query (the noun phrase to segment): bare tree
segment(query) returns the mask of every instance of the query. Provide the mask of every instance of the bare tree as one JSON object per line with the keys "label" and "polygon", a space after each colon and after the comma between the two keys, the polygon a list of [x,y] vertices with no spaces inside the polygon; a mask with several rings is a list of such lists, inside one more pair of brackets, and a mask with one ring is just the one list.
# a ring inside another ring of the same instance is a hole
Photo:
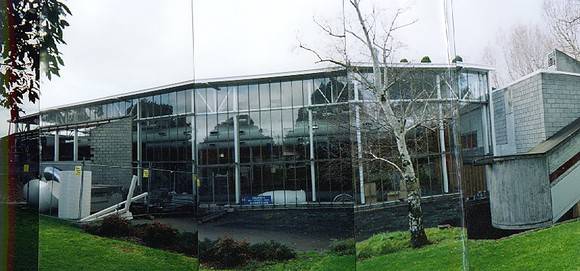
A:
{"label": "bare tree", "polygon": [[[354,12],[355,19],[353,25],[345,22],[342,29],[338,30],[326,24],[317,23],[324,33],[338,41],[335,49],[339,56],[326,56],[319,51],[301,43],[300,48],[312,53],[317,59],[317,63],[331,63],[345,68],[360,88],[371,94],[373,101],[364,109],[369,120],[380,133],[388,132],[395,143],[396,157],[386,155],[389,151],[380,151],[373,147],[364,150],[371,160],[380,161],[390,169],[394,168],[401,176],[401,185],[409,211],[408,218],[411,246],[420,247],[428,243],[423,224],[423,211],[421,205],[421,186],[417,176],[409,143],[409,136],[413,130],[426,127],[436,127],[441,124],[443,106],[441,102],[441,97],[437,97],[437,89],[450,78],[443,78],[439,75],[419,72],[412,63],[402,63],[393,67],[391,58],[395,49],[398,45],[394,38],[395,32],[415,22],[400,23],[404,9],[398,9],[389,21],[381,21],[385,17],[379,15],[375,8],[366,13],[361,6],[361,0],[348,0],[349,5]],[[352,65],[351,54],[364,59],[365,65]],[[355,43],[348,47],[361,50],[346,51],[347,38]]]}
{"label": "bare tree", "polygon": [[513,27],[508,34],[498,38],[501,45],[509,79],[514,80],[533,72],[546,66],[545,60],[547,55],[554,47],[554,43],[550,36],[537,25],[525,25],[521,24]]}
{"label": "bare tree", "polygon": [[490,72],[490,81],[493,87],[499,87],[499,85],[504,83],[506,78],[502,78],[500,73],[498,70],[496,54],[494,50],[494,46],[490,45],[488,45],[484,48],[483,53],[481,59],[482,57],[482,62],[495,68],[495,70]]}
{"label": "bare tree", "polygon": [[557,43],[558,48],[574,57],[578,60],[580,60],[580,0],[545,0],[543,7],[545,16],[551,29],[551,31]]}

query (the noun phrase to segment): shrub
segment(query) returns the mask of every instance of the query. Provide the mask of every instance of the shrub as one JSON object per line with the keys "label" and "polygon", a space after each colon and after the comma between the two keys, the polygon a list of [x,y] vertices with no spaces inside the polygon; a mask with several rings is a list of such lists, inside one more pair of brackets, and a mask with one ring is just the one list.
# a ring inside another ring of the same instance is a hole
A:
{"label": "shrub", "polygon": [[280,243],[273,241],[266,242],[258,243],[250,246],[250,252],[253,259],[257,261],[283,261],[295,258],[296,254],[294,250]]}
{"label": "shrub", "polygon": [[221,269],[234,268],[243,266],[250,260],[251,256],[248,242],[242,241],[238,241],[226,236],[225,238],[221,238],[215,241],[205,240],[200,243],[199,250],[199,259],[204,263],[213,267]]}
{"label": "shrub", "polygon": [[132,228],[129,221],[117,215],[110,215],[112,216],[105,217],[102,221],[100,225],[92,227],[89,226],[87,230],[88,232],[102,236],[111,237],[125,237],[132,236],[133,232]]}
{"label": "shrub", "polygon": [[463,62],[463,60],[461,56],[457,55],[452,61],[452,63]]}
{"label": "shrub", "polygon": [[155,223],[144,226],[143,232],[141,237],[144,243],[148,246],[156,248],[166,247],[170,247],[174,246],[177,240],[178,234],[177,230],[174,229],[169,226],[155,222]]}
{"label": "shrub", "polygon": [[343,240],[338,240],[331,243],[330,247],[330,251],[334,252],[335,254],[343,256],[350,255],[355,255],[356,253],[356,244],[354,240],[355,239],[347,239]]}
{"label": "shrub", "polygon": [[198,245],[198,238],[196,233],[185,232],[180,234],[179,235],[177,243],[177,248],[178,252],[180,252],[190,256],[195,256],[197,255]]}

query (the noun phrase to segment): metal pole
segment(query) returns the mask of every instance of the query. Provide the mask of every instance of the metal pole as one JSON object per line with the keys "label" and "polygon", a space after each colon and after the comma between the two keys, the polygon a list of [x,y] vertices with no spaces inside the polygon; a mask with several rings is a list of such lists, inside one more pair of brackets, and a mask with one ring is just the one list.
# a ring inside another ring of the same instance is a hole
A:
{"label": "metal pole", "polygon": [[360,201],[362,205],[366,204],[366,197],[364,187],[364,174],[362,161],[363,157],[362,152],[362,144],[361,139],[362,141],[360,122],[360,107],[358,102],[359,100],[358,85],[355,81],[354,86],[354,98],[356,102],[355,105],[355,128],[356,132],[357,150],[358,165],[359,177],[359,185]]}
{"label": "metal pole", "polygon": [[74,129],[73,146],[73,161],[78,161],[78,150],[79,146],[78,141],[78,128],[76,128]]}
{"label": "metal pole", "polygon": [[314,149],[314,136],[313,125],[312,102],[312,88],[313,88],[312,84],[308,84],[307,88],[308,90],[308,97],[309,97],[308,101],[309,109],[308,107],[309,130],[309,136],[310,158],[310,168],[311,178],[312,200],[313,202],[317,201],[316,186],[316,179],[315,162],[314,158],[315,154]]}
{"label": "metal pole", "polygon": [[59,161],[59,153],[60,151],[59,146],[59,131],[57,130],[55,131],[54,140],[54,161]]}
{"label": "metal pole", "polygon": [[81,171],[80,190],[79,203],[78,218],[81,219],[82,219],[82,205],[83,195],[84,177],[84,172],[85,160],[83,159],[81,166]]}
{"label": "metal pole", "polygon": [[147,180],[147,187],[148,185],[147,192],[147,213],[151,212],[150,211],[150,198],[152,193],[151,192],[151,181],[152,177],[151,166],[152,166],[150,161],[148,164],[148,166],[149,174]]}
{"label": "metal pole", "polygon": [[[445,132],[443,116],[443,112],[442,103],[439,103],[438,106],[439,140],[440,153],[441,161],[441,169],[443,181],[443,189],[444,193],[449,193],[449,184],[447,166],[446,152],[445,143]],[[440,75],[436,76],[437,91],[437,95],[438,99],[442,99],[441,88],[441,82]]]}
{"label": "metal pole", "polygon": [[[239,133],[238,112],[237,95],[237,91],[235,91],[234,98],[234,110],[235,112],[233,117],[234,127],[234,138],[235,172],[235,203],[240,205],[241,191],[241,187],[240,164],[240,150]],[[228,202],[229,200],[229,190],[228,192]],[[228,189],[229,187],[229,181],[228,183]]]}
{"label": "metal pole", "polygon": [[[139,99],[137,102],[137,112],[136,135],[137,159],[138,164],[137,165],[137,173],[138,179],[140,186],[142,183],[142,145],[141,124],[141,102]],[[149,204],[149,200],[150,196],[148,193],[147,200]],[[150,192],[149,189],[148,192]]]}
{"label": "metal pole", "polygon": [[[192,171],[193,175],[192,180],[192,193],[195,200],[194,204],[198,205],[199,199],[198,189],[197,180],[198,180],[197,167],[196,163],[197,163],[196,137],[197,130],[196,127],[196,119],[195,114],[191,116],[191,149]],[[194,112],[195,100],[194,95],[195,97],[195,89],[192,89],[191,98],[191,106],[192,112]]]}

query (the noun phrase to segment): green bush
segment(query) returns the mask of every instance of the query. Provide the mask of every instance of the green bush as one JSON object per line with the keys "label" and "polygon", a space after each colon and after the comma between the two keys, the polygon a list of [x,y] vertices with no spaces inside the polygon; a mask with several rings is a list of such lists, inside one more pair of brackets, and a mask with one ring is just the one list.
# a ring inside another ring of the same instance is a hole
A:
{"label": "green bush", "polygon": [[283,261],[292,259],[296,257],[296,254],[293,249],[289,248],[289,247],[278,242],[272,241],[258,243],[250,246],[250,251],[252,259],[258,261]]}
{"label": "green bush", "polygon": [[185,232],[180,234],[179,234],[177,243],[178,249],[178,251],[190,256],[195,256],[197,255],[198,245],[198,238],[196,233]]}
{"label": "green bush", "polygon": [[347,239],[343,240],[338,240],[331,243],[329,250],[334,253],[341,256],[351,255],[355,255],[356,253],[356,244],[354,240],[355,239]]}
{"label": "green bush", "polygon": [[225,238],[221,238],[215,241],[205,240],[200,243],[199,250],[199,258],[201,262],[210,266],[220,269],[235,268],[243,266],[250,260],[251,256],[249,244],[245,241],[238,241],[226,236]]}
{"label": "green bush", "polygon": [[155,222],[156,223],[146,225],[143,230],[143,234],[142,239],[144,243],[148,246],[155,248],[168,247],[174,247],[178,239],[178,231],[174,229],[169,226]]}
{"label": "green bush", "polygon": [[85,226],[85,230],[90,233],[97,235],[108,237],[128,237],[133,235],[133,230],[128,220],[125,219],[117,215],[111,215],[103,219],[101,223],[95,226]]}
{"label": "green bush", "polygon": [[247,268],[251,267],[251,264],[259,264],[265,262],[275,262],[284,261],[296,258],[296,254],[294,250],[280,243],[273,241],[259,243],[251,245],[245,241],[238,241],[228,237],[213,240],[206,239],[200,242],[198,252],[200,262],[208,266],[219,269],[240,268],[245,266]]}

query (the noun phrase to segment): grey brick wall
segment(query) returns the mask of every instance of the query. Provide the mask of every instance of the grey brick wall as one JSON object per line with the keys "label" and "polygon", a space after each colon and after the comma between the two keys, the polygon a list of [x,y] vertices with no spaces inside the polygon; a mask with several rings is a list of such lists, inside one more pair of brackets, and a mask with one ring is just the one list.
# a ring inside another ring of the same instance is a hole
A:
{"label": "grey brick wall", "polygon": [[546,133],[546,137],[550,137],[562,128],[580,117],[580,76],[562,74],[546,73],[542,73],[542,83],[544,115],[544,120]]}
{"label": "grey brick wall", "polygon": [[[132,172],[130,168],[132,164],[132,120],[128,118],[123,119],[100,125],[91,130],[90,136],[92,159],[93,166],[92,167],[93,184],[122,184],[124,188],[128,188],[132,176]],[[108,166],[121,166],[127,168],[113,168]],[[106,166],[97,166],[99,165],[108,165]]]}
{"label": "grey brick wall", "polygon": [[515,139],[516,151],[519,153],[526,152],[538,144],[546,139],[544,121],[544,113],[542,87],[542,74],[537,74],[533,76],[508,87],[505,91],[511,91],[512,99],[511,98],[514,115],[515,133]]}
{"label": "grey brick wall", "polygon": [[505,94],[505,90],[500,90],[493,93],[492,96],[494,108],[494,126],[496,139],[496,144],[501,145],[508,144],[507,130],[506,117]]}

